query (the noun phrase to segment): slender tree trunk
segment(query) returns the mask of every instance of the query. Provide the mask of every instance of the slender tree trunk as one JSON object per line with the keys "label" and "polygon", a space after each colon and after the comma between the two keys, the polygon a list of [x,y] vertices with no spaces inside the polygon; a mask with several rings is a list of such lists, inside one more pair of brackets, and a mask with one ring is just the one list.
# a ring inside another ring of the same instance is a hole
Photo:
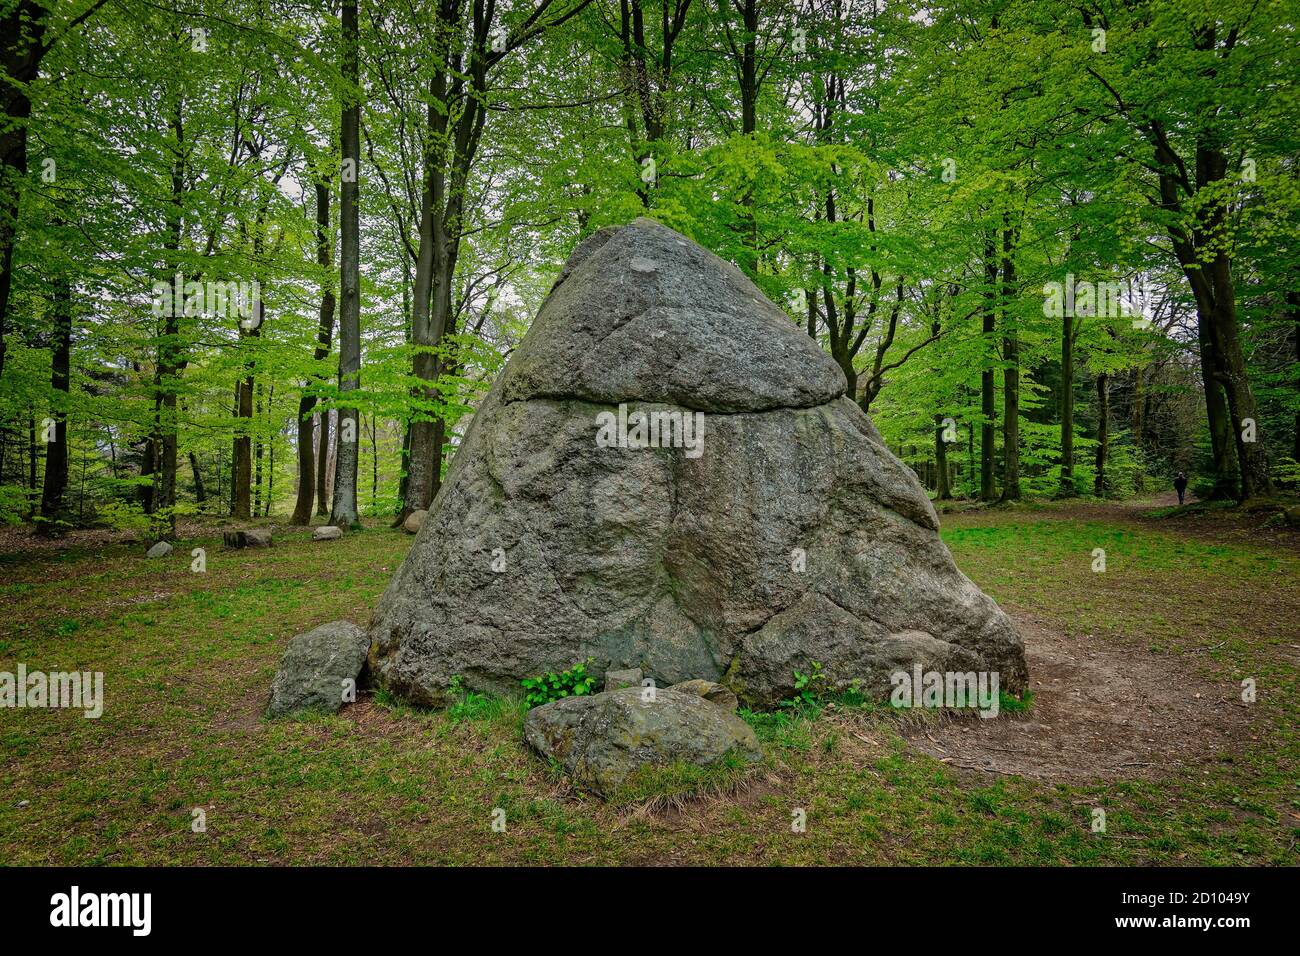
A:
{"label": "slender tree trunk", "polygon": [[[1141,455],[1143,449],[1145,421],[1145,368],[1140,367],[1133,369],[1133,394],[1130,415],[1134,446]],[[1143,470],[1139,469],[1135,472],[1134,485],[1134,491],[1138,494],[1145,493],[1145,475]]]}
{"label": "slender tree trunk", "polygon": [[[275,436],[278,432],[271,436],[267,449],[268,460],[267,471],[267,492],[264,501],[263,516],[270,517],[274,496],[275,464]],[[273,403],[274,385],[268,391],[268,414],[270,414]]]}
{"label": "slender tree trunk", "polygon": [[358,474],[358,408],[350,399],[360,387],[359,217],[358,184],[360,173],[359,116],[359,37],[357,0],[343,0],[342,13],[343,52],[343,77],[346,85],[341,134],[342,157],[345,167],[350,164],[355,175],[345,176],[342,183],[341,223],[340,372],[339,444],[331,523],[337,526],[354,527],[359,525],[356,491]]}
{"label": "slender tree trunk", "polygon": [[327,409],[317,415],[318,422],[317,435],[318,449],[316,478],[317,500],[316,512],[318,516],[324,516],[329,514],[330,487],[327,479],[331,445],[331,412]]}
{"label": "slender tree trunk", "polygon": [[411,433],[411,425],[408,420],[403,432],[403,441],[401,451],[401,468],[399,480],[398,499],[399,503],[398,510],[399,514],[405,510],[402,503],[406,501],[409,473],[408,475],[410,453]]}
{"label": "slender tree trunk", "polygon": [[72,297],[70,280],[63,275],[56,279],[52,311],[55,319],[55,346],[52,359],[51,388],[59,397],[53,413],[53,440],[47,443],[45,475],[41,503],[41,530],[47,534],[57,531],[56,522],[61,518],[64,507],[64,497],[68,482],[68,464],[67,408],[70,392],[70,356],[72,332]]}
{"label": "slender tree trunk", "polygon": [[311,411],[315,398],[304,393],[299,400],[299,412],[297,420],[297,466],[298,480],[296,492],[295,507],[290,519],[290,525],[308,525],[310,521],[315,490],[315,483],[314,416]]}
{"label": "slender tree trunk", "polygon": [[996,411],[995,388],[995,373],[996,347],[994,337],[996,330],[996,304],[998,275],[999,271],[995,245],[991,238],[986,242],[985,253],[986,304],[983,318],[984,348],[985,353],[984,366],[981,378],[981,462],[980,499],[991,502],[996,496],[994,477],[996,453],[995,446],[996,436],[995,427]]}
{"label": "slender tree trunk", "polygon": [[28,453],[28,516],[32,517],[37,513],[39,498],[37,490],[38,456],[37,433],[37,423],[34,415],[29,417]]}
{"label": "slender tree trunk", "polygon": [[1061,458],[1060,484],[1057,494],[1058,498],[1076,497],[1077,491],[1074,480],[1074,360],[1075,318],[1067,313],[1062,320],[1061,345],[1061,385],[1060,408],[1061,421],[1060,434]]}
{"label": "slender tree trunk", "polygon": [[[433,402],[437,393],[432,383],[436,376],[435,356],[427,350],[434,345],[431,320],[432,287],[434,280],[434,219],[438,212],[435,207],[440,191],[440,179],[431,161],[426,173],[421,209],[420,238],[413,285],[412,320],[412,342],[418,348],[413,360],[413,373],[423,384],[416,386],[417,397],[423,403]],[[433,454],[433,423],[426,412],[420,410],[408,426],[407,469],[403,504],[394,524],[399,525],[414,511],[427,510],[434,495]],[[430,125],[436,127],[436,120],[431,116]]]}
{"label": "slender tree trunk", "polygon": [[254,381],[249,362],[250,373],[239,382],[236,416],[237,434],[233,441],[232,472],[232,516],[238,519],[249,520],[251,516],[252,446],[250,429],[253,418],[253,403]]}
{"label": "slender tree trunk", "polygon": [[[179,434],[177,382],[185,366],[181,341],[181,310],[174,301],[165,314],[162,336],[159,343],[156,381],[160,387],[156,403],[155,436],[158,476],[153,507],[155,516],[153,536],[157,539],[174,538],[176,534],[176,516],[178,453]],[[178,98],[173,106],[170,127],[174,139],[170,189],[171,208],[165,245],[169,267],[175,266],[179,277],[179,253],[184,236],[185,174],[185,138],[182,101]]]}
{"label": "slender tree trunk", "polygon": [[1016,275],[1013,257],[1015,240],[1014,230],[1004,227],[1002,255],[1003,349],[1005,362],[1003,403],[1004,407],[1003,432],[1004,458],[1002,501],[1019,500],[1021,496],[1020,479],[1019,430],[1019,340],[1016,322],[1011,316],[1015,293]]}
{"label": "slender tree trunk", "polygon": [[[324,495],[323,452],[318,466],[314,460],[313,445],[315,428],[313,412],[317,397],[309,392],[310,382],[305,384],[299,401],[298,420],[298,486],[295,507],[290,523],[294,525],[306,525],[310,523],[313,500],[318,478],[322,488],[321,499],[323,513]],[[330,270],[332,238],[330,231],[330,189],[328,181],[317,178],[316,187],[317,263],[324,270]],[[327,284],[323,286],[319,316],[317,342],[313,357],[318,364],[323,363],[330,353],[336,303],[332,275]],[[322,380],[324,376],[317,374],[316,381]]]}
{"label": "slender tree trunk", "polygon": [[1098,426],[1095,462],[1094,494],[1099,497],[1104,497],[1109,491],[1109,484],[1106,474],[1108,455],[1110,407],[1109,396],[1109,376],[1103,371],[1097,377],[1096,384],[1098,404]]}
{"label": "slender tree trunk", "polygon": [[[741,134],[745,136],[752,136],[756,130],[757,103],[759,88],[757,41],[759,13],[757,0],[740,0],[739,9],[744,27],[744,40],[739,59],[739,73],[742,114]],[[758,236],[757,223],[754,211],[754,182],[749,182],[741,199],[741,228],[743,245],[740,266],[751,277],[756,276],[758,268]]]}
{"label": "slender tree trunk", "polygon": [[[254,467],[252,516],[261,516],[263,495],[262,490],[264,443],[257,439],[254,443]],[[254,390],[254,419],[258,424],[259,431],[261,430],[263,405],[262,397],[263,387],[261,383],[256,383]]]}
{"label": "slender tree trunk", "polygon": [[[1287,293],[1287,298],[1293,322],[1294,356],[1297,368],[1300,368],[1300,290]],[[1293,443],[1292,460],[1300,464],[1300,404],[1297,404],[1297,411],[1294,418]],[[1294,384],[1296,392],[1300,392],[1300,377],[1296,377]]]}
{"label": "slender tree trunk", "polygon": [[948,500],[952,498],[947,449],[947,443],[944,436],[944,428],[941,415],[935,414],[935,424],[936,498],[940,500]]}
{"label": "slender tree trunk", "polygon": [[189,451],[188,456],[195,484],[195,491],[197,503],[201,505],[206,501],[206,494],[199,463],[196,453],[193,451]]}

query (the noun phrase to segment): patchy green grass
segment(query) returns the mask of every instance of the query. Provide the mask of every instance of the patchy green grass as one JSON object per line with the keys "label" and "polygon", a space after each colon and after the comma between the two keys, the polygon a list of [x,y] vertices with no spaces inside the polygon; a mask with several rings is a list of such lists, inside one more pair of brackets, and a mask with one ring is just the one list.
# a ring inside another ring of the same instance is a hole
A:
{"label": "patchy green grass", "polygon": [[[1073,634],[1152,649],[1199,673],[1257,676],[1262,719],[1239,751],[1196,773],[1068,787],[1014,777],[962,773],[908,746],[890,709],[830,704],[801,714],[748,715],[767,753],[761,767],[662,768],[639,775],[609,804],[580,794],[521,743],[519,704],[465,693],[445,712],[425,713],[370,693],[338,715],[265,722],[259,714],[288,637],[335,618],[365,621],[412,539],[400,533],[371,529],[334,542],[309,542],[305,532],[281,533],[269,551],[222,552],[218,538],[180,542],[171,558],[150,563],[137,545],[0,554],[0,669],[103,670],[106,710],[98,721],[68,711],[0,710],[0,859],[14,864],[463,864],[764,863],[1187,864],[1295,863],[1300,809],[1297,781],[1296,647],[1300,644],[1300,562],[1297,552],[1181,534],[1174,523],[1052,507],[946,515],[944,535],[964,571],[1009,607]],[[207,574],[190,572],[190,548],[207,547]],[[1107,808],[1107,834],[1089,832],[1093,806]],[[1106,549],[1106,573],[1091,572],[1093,548]],[[506,832],[492,830],[496,810],[505,812]],[[206,831],[194,832],[195,809],[205,812]],[[791,829],[799,810],[807,816],[806,833]]]}

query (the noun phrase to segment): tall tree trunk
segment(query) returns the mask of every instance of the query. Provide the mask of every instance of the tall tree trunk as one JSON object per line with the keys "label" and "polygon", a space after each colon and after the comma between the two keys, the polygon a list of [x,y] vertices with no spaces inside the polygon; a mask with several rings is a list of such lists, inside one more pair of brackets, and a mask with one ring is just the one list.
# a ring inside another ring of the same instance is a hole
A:
{"label": "tall tree trunk", "polygon": [[1015,241],[1014,229],[1003,228],[1002,265],[1003,352],[1005,361],[1003,402],[1004,406],[1003,433],[1004,459],[1002,501],[1019,500],[1021,496],[1020,479],[1019,430],[1019,343],[1017,323],[1011,316],[1015,294],[1016,275],[1013,257]]}
{"label": "tall tree trunk", "polygon": [[1259,439],[1262,428],[1240,341],[1240,331],[1227,255],[1219,253],[1212,271],[1216,287],[1215,332],[1217,349],[1237,453],[1241,500],[1271,496],[1274,492],[1266,444]]}
{"label": "tall tree trunk", "polygon": [[37,513],[39,498],[37,490],[38,455],[37,432],[37,423],[34,415],[29,417],[28,452],[28,483],[27,487],[28,503],[28,516],[33,517]]}
{"label": "tall tree trunk", "polygon": [[[1241,347],[1231,255],[1225,239],[1227,204],[1220,186],[1227,176],[1228,160],[1213,121],[1197,128],[1193,182],[1188,176],[1181,158],[1174,152],[1162,121],[1152,121],[1141,124],[1161,169],[1157,179],[1162,207],[1172,215],[1166,229],[1171,238],[1173,250],[1196,300],[1204,385],[1216,473],[1213,497],[1224,493],[1229,465],[1222,420],[1226,416],[1237,458],[1240,499],[1273,493],[1265,442],[1246,439],[1247,421],[1258,431],[1257,409]],[[1220,42],[1214,27],[1196,29],[1196,49],[1218,52]],[[1189,224],[1184,222],[1183,197],[1200,201]],[[1236,43],[1235,30],[1224,44],[1229,49]],[[1203,258],[1208,250],[1213,258]]]}
{"label": "tall tree trunk", "polygon": [[[232,470],[232,516],[238,519],[249,520],[251,515],[252,449],[251,427],[253,419],[254,376],[252,372],[253,365],[250,359],[246,364],[247,374],[238,384],[236,415],[236,436],[233,441]],[[254,337],[257,333],[257,328],[245,336],[241,328],[240,338]]]}
{"label": "tall tree trunk", "polygon": [[406,499],[409,475],[408,473],[410,452],[411,434],[411,425],[408,420],[403,432],[403,440],[401,450],[401,467],[399,480],[398,497],[399,504],[398,509],[399,514],[405,510],[403,504]]}
{"label": "tall tree trunk", "polygon": [[1094,495],[1102,497],[1109,493],[1110,488],[1106,473],[1108,455],[1110,407],[1109,396],[1109,376],[1103,371],[1097,377],[1096,384],[1098,404],[1098,428],[1095,461]]}
{"label": "tall tree trunk", "polygon": [[1060,444],[1061,448],[1060,469],[1060,483],[1056,498],[1076,497],[1077,491],[1074,480],[1074,358],[1075,320],[1072,315],[1067,314],[1062,317],[1061,348]]}
{"label": "tall tree trunk", "polygon": [[[255,517],[261,515],[263,498],[262,487],[264,443],[259,439],[254,442],[253,460],[254,458],[253,499],[252,513]],[[258,424],[259,433],[262,425],[263,400],[262,402],[263,387],[260,382],[255,385],[254,392],[254,419]]]}
{"label": "tall tree trunk", "polygon": [[[1287,293],[1287,300],[1293,323],[1294,355],[1297,367],[1300,368],[1300,291],[1293,291]],[[1298,403],[1294,421],[1292,460],[1300,464],[1300,404]],[[1294,383],[1296,391],[1300,393],[1300,376]]]}
{"label": "tall tree trunk", "polygon": [[[441,173],[431,156],[425,174],[421,205],[419,244],[412,292],[412,341],[417,350],[413,358],[413,374],[422,384],[416,387],[416,396],[423,403],[433,403],[437,394],[433,383],[436,376],[435,356],[429,351],[435,344],[431,320],[432,289],[434,281],[434,218],[441,213],[438,207],[442,189]],[[420,410],[408,426],[409,436],[403,504],[393,525],[399,525],[414,511],[427,510],[434,496],[433,425],[427,412]],[[447,120],[431,115],[429,122],[432,129],[445,128]],[[445,94],[435,81],[433,95]]]}
{"label": "tall tree trunk", "polygon": [[188,457],[194,479],[196,500],[198,504],[202,505],[206,500],[206,493],[200,468],[200,464],[195,451],[189,451]]}
{"label": "tall tree trunk", "polygon": [[980,499],[991,502],[996,496],[994,477],[996,452],[995,447],[996,436],[995,427],[996,410],[995,389],[995,371],[996,347],[994,336],[996,329],[996,306],[999,266],[994,242],[991,237],[985,244],[985,263],[986,299],[982,330],[984,335],[984,367],[981,377],[981,462]]}
{"label": "tall tree trunk", "polygon": [[310,521],[315,490],[315,481],[314,416],[311,410],[316,398],[305,393],[300,396],[297,423],[297,471],[298,477],[294,510],[290,519],[290,525],[308,525]]}
{"label": "tall tree trunk", "polygon": [[[316,396],[309,391],[312,382],[304,383],[304,389],[299,401],[298,420],[298,486],[295,507],[290,523],[294,525],[307,525],[310,521],[317,476],[323,489],[324,455],[320,455],[320,466],[315,463],[313,449]],[[330,189],[328,181],[318,177],[316,186],[317,264],[328,272],[331,266]],[[323,284],[316,347],[313,354],[314,362],[323,363],[330,353],[336,303],[332,274]],[[321,381],[325,376],[316,374],[316,382]],[[325,498],[322,490],[321,501],[323,505]]]}
{"label": "tall tree trunk", "polygon": [[32,107],[28,88],[38,77],[41,60],[47,50],[45,39],[47,8],[34,0],[11,0],[0,15],[0,102],[4,112],[4,120],[0,127],[0,378],[4,369],[8,307],[12,283],[13,254],[16,241],[22,187],[27,175],[27,127]]}
{"label": "tall tree trunk", "polygon": [[354,527],[359,525],[356,491],[358,474],[359,418],[356,403],[348,401],[360,387],[359,215],[358,200],[358,181],[360,174],[359,118],[360,114],[358,0],[342,0],[343,68],[345,99],[342,118],[341,139],[343,163],[356,174],[343,177],[341,212],[340,380],[339,441],[331,523],[337,526]]}
{"label": "tall tree trunk", "polygon": [[[177,411],[177,381],[186,364],[181,345],[181,318],[184,308],[174,301],[165,312],[162,335],[158,344],[157,375],[158,394],[156,399],[155,436],[158,475],[155,484],[153,535],[155,539],[174,538],[176,534],[176,515],[179,426]],[[168,232],[164,247],[168,254],[167,265],[180,278],[179,254],[184,234],[186,151],[182,100],[178,98],[173,107],[169,125],[174,140],[171,172]]]}
{"label": "tall tree trunk", "polygon": [[329,515],[330,488],[328,482],[328,467],[331,445],[331,414],[329,409],[318,414],[317,440],[318,450],[316,479],[317,499],[316,515],[321,516]]}
{"label": "tall tree trunk", "polygon": [[[741,135],[750,136],[756,132],[757,102],[760,82],[757,66],[758,0],[740,0],[739,9],[744,27],[744,40],[739,59],[739,73],[742,113]],[[751,277],[758,275],[758,246],[757,223],[754,211],[754,182],[746,185],[741,201],[742,206],[741,225],[743,249],[740,266]],[[668,6],[665,1],[665,15]]]}
{"label": "tall tree trunk", "polygon": [[[267,447],[268,462],[267,467],[267,491],[264,501],[263,516],[270,517],[274,493],[275,465],[275,437],[279,430],[271,434]],[[267,405],[268,417],[273,416],[274,384],[268,387]]]}
{"label": "tall tree trunk", "polygon": [[1225,394],[1218,376],[1219,365],[1210,320],[1201,318],[1198,305],[1198,338],[1200,345],[1200,361],[1207,416],[1207,424],[1211,441],[1211,462],[1213,470],[1213,486],[1206,500],[1226,500],[1237,497],[1237,483],[1235,479],[1235,454],[1230,435],[1231,426]]}
{"label": "tall tree trunk", "polygon": [[44,482],[41,503],[41,530],[47,534],[57,531],[56,523],[62,515],[68,478],[67,410],[70,392],[70,356],[72,332],[72,297],[70,280],[65,276],[56,278],[52,313],[55,320],[55,346],[52,357],[51,387],[58,397],[53,413],[54,428],[51,441],[47,443]]}
{"label": "tall tree trunk", "polygon": [[952,498],[947,448],[947,443],[944,436],[945,429],[941,415],[935,414],[935,421],[936,498],[940,500],[948,500]]}

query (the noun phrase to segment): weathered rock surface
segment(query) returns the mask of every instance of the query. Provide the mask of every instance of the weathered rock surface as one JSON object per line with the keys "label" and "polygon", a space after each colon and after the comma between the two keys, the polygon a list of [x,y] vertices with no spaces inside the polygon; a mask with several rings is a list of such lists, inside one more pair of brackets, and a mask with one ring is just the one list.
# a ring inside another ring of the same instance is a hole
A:
{"label": "weathered rock surface", "polygon": [[414,534],[418,533],[424,522],[429,512],[422,510],[415,510],[410,513],[403,522],[403,529],[409,533]]}
{"label": "weathered rock surface", "polygon": [[627,687],[640,687],[643,679],[642,671],[638,668],[619,670],[606,670],[603,691],[611,691]]}
{"label": "weathered rock surface", "polygon": [[[736,269],[662,225],[639,219],[629,226],[595,234],[578,246],[530,331],[477,411],[422,529],[378,606],[372,625],[371,666],[377,681],[415,703],[437,705],[455,674],[474,690],[515,691],[520,679],[593,658],[592,673],[638,667],[662,687],[697,678],[726,684],[751,706],[772,706],[793,693],[793,672],[821,662],[830,692],[857,684],[865,693],[885,696],[890,672],[921,661],[927,668],[999,671],[1002,688],[1018,693],[1027,680],[1022,643],[1006,615],[955,567],[937,532],[938,518],[915,474],[892,455],[867,416],[846,394],[846,381],[835,363]],[[702,454],[691,458],[683,447],[601,447],[597,414],[616,413],[621,402],[629,411],[703,412]]]}
{"label": "weathered rock surface", "polygon": [[735,711],[739,704],[736,694],[726,687],[715,682],[699,679],[695,679],[676,684],[666,689],[683,693],[693,694],[731,711]]}
{"label": "weathered rock surface", "polygon": [[313,530],[312,537],[312,541],[335,540],[344,537],[344,530],[337,526],[320,526]]}
{"label": "weathered rock surface", "polygon": [[559,761],[578,785],[607,797],[613,794],[629,775],[640,767],[665,765],[679,760],[706,767],[731,752],[747,760],[758,760],[762,754],[753,731],[743,720],[701,697],[668,689],[655,690],[652,700],[646,700],[641,688],[631,687],[590,696],[566,698],[531,710],[525,718],[525,738],[536,751]]}
{"label": "weathered rock surface", "polygon": [[307,633],[296,635],[289,643],[272,684],[270,701],[267,708],[267,717],[277,717],[305,709],[335,712],[342,708],[347,688],[355,689],[365,665],[369,642],[365,632],[349,621],[336,621],[322,625]]}
{"label": "weathered rock surface", "polygon": [[165,541],[159,541],[149,548],[146,554],[147,558],[160,558],[165,557],[171,554],[173,550],[173,546],[169,543]]}

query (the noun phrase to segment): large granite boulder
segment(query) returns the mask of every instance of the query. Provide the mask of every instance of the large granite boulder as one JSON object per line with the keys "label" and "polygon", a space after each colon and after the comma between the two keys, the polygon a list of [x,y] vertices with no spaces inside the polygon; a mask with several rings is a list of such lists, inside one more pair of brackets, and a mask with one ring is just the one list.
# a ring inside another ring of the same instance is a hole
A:
{"label": "large granite boulder", "polygon": [[476,412],[421,530],[374,613],[370,662],[377,682],[419,705],[440,705],[454,675],[476,690],[517,691],[519,680],[592,658],[591,673],[638,667],[661,687],[696,678],[724,683],[749,705],[770,707],[794,693],[794,674],[820,662],[830,692],[852,686],[883,698],[892,672],[921,662],[926,669],[998,671],[1002,688],[1018,693],[1027,677],[1021,641],[1007,616],[956,568],[938,533],[938,518],[915,474],[891,454],[868,417],[848,396],[840,368],[737,269],[663,225],[642,218],[625,227],[601,230],[578,245],[529,332]]}
{"label": "large granite boulder", "polygon": [[613,795],[628,776],[643,766],[664,766],[678,761],[706,767],[730,753],[750,762],[761,758],[761,750],[751,727],[729,711],[697,695],[668,689],[627,688],[595,695],[566,698],[531,710],[525,718],[524,731],[527,742],[543,756],[557,760],[579,786],[606,797]]}
{"label": "large granite boulder", "polygon": [[337,712],[348,699],[355,700],[355,691],[366,663],[369,641],[364,631],[349,621],[335,621],[320,626],[307,633],[298,635],[290,640],[272,684],[267,716],[277,717],[302,710]]}
{"label": "large granite boulder", "polygon": [[270,529],[244,529],[228,530],[223,532],[223,540],[225,547],[233,549],[268,547],[272,546],[272,533]]}

